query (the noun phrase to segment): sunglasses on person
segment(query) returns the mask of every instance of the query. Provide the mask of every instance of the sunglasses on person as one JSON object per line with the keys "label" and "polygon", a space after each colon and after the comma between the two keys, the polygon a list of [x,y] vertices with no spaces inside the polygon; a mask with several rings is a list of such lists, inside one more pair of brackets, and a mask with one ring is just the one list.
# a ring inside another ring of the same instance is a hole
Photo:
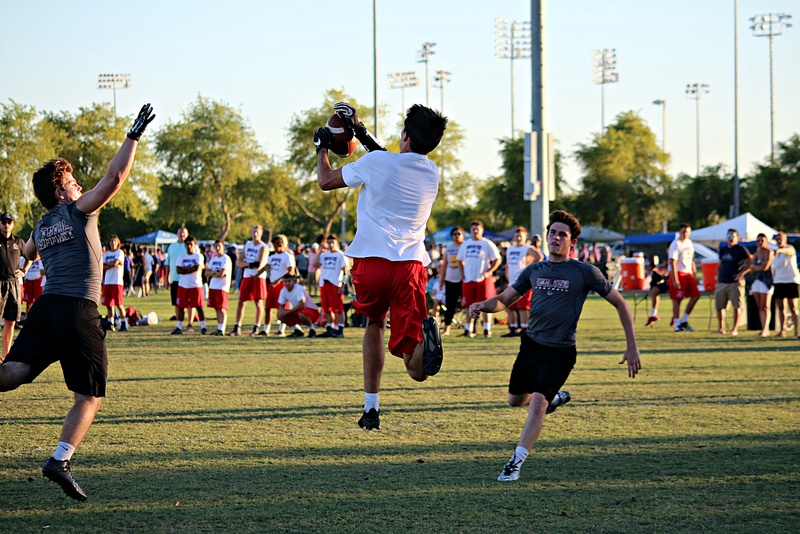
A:
{"label": "sunglasses on person", "polygon": [[732,238],[737,237],[738,234],[732,233],[728,233],[727,236],[727,238]]}
{"label": "sunglasses on person", "polygon": [[454,236],[458,235],[462,235],[462,233],[460,232],[454,232],[450,235]]}
{"label": "sunglasses on person", "polygon": [[0,219],[0,224],[6,224],[4,225],[13,224],[13,220],[5,219],[1,220]]}

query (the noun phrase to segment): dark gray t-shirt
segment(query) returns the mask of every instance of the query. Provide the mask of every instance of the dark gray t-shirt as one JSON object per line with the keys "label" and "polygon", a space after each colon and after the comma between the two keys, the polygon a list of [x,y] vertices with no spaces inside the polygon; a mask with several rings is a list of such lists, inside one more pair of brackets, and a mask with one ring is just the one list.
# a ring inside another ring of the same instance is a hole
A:
{"label": "dark gray t-shirt", "polygon": [[534,263],[523,270],[512,286],[521,296],[532,288],[532,297],[527,334],[531,339],[543,345],[557,347],[575,346],[577,325],[587,294],[591,289],[603,297],[608,295],[612,289],[612,285],[595,266],[576,260],[570,260],[563,262],[555,262],[546,261]]}
{"label": "dark gray t-shirt", "polygon": [[79,210],[74,201],[67,204],[57,206],[46,212],[33,231],[33,238],[47,274],[47,281],[42,294],[54,294],[87,299],[96,302],[100,301],[102,278],[102,248],[97,225],[97,214],[87,215]]}

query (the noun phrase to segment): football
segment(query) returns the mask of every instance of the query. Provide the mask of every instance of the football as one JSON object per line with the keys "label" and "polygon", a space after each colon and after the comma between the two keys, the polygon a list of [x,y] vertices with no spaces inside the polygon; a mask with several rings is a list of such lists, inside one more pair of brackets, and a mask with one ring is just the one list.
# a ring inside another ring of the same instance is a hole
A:
{"label": "football", "polygon": [[356,142],[353,131],[349,128],[344,120],[336,114],[333,114],[328,120],[325,127],[331,132],[332,138],[330,150],[338,156],[344,158],[349,157],[355,150],[356,146]]}

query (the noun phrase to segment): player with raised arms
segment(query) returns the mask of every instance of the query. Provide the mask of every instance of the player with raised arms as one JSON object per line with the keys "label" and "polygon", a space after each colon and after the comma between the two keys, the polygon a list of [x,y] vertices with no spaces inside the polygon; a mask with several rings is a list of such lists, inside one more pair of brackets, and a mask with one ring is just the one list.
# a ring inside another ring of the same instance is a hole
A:
{"label": "player with raised arms", "polygon": [[48,278],[42,295],[32,306],[24,327],[0,369],[0,391],[10,391],[25,383],[30,383],[53,363],[59,360],[67,387],[74,393],[75,403],[65,417],[60,438],[53,456],[42,466],[43,475],[58,484],[69,497],[83,502],[88,497],[72,477],[70,467],[71,457],[88,431],[99,409],[106,390],[107,368],[107,353],[97,305],[101,296],[102,274],[102,247],[98,231],[98,211],[112,199],[123,185],[131,170],[138,142],[149,123],[155,118],[151,105],[146,103],[141,109],[119,150],[111,161],[105,174],[95,187],[84,193],[74,176],[71,164],[63,158],[52,159],[34,173],[32,183],[35,196],[47,210],[35,227],[25,247],[25,255],[32,260],[39,254]]}
{"label": "player with raised arms", "polygon": [[511,406],[529,405],[528,416],[515,451],[497,479],[502,482],[518,481],[521,467],[542,430],[544,415],[569,400],[569,394],[558,391],[568,378],[576,360],[576,329],[583,305],[591,289],[615,307],[625,333],[627,347],[620,364],[627,362],[629,376],[634,379],[641,367],[630,309],[624,299],[595,266],[570,259],[570,252],[576,245],[582,229],[577,219],[566,211],[558,210],[550,214],[546,237],[550,252],[548,260],[531,264],[524,269],[516,280],[498,296],[471,305],[469,311],[471,317],[478,317],[482,313],[495,313],[506,310],[533,288],[529,321],[509,380],[508,401]]}
{"label": "player with raised arms", "polygon": [[384,341],[387,311],[391,309],[391,333],[388,345],[390,353],[403,359],[409,376],[416,381],[422,381],[440,370],[442,359],[441,341],[436,320],[428,317],[425,292],[427,279],[426,266],[432,262],[424,246],[425,230],[438,189],[440,177],[437,167],[427,156],[440,142],[448,120],[437,111],[416,104],[408,110],[400,136],[400,154],[388,153],[366,129],[352,106],[344,102],[334,105],[335,112],[344,120],[368,153],[356,161],[334,171],[329,161],[328,150],[335,138],[327,127],[319,128],[313,136],[317,151],[318,185],[325,191],[346,187],[361,188],[357,205],[357,233],[344,254],[355,260],[351,272],[356,296],[355,309],[369,318],[362,347],[364,375],[364,410],[358,425],[369,430],[380,428],[379,394],[381,377],[385,360]]}

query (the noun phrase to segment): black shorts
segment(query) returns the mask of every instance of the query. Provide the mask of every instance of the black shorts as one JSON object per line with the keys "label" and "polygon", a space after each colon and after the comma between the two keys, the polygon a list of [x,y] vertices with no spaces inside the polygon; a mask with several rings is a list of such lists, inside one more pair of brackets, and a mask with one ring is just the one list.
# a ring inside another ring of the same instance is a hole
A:
{"label": "black shorts", "polygon": [[11,321],[19,321],[21,316],[20,295],[20,283],[17,279],[9,281],[4,280],[0,281],[0,311],[4,320]]}
{"label": "black shorts", "polygon": [[105,333],[100,324],[100,314],[95,303],[87,299],[47,294],[38,298],[31,308],[23,328],[9,352],[6,361],[20,362],[32,366],[26,382],[30,383],[48,367],[56,361],[60,362],[65,382],[69,390],[87,396],[104,397],[106,392],[107,360]]}
{"label": "black shorts", "polygon": [[173,281],[170,285],[170,290],[171,302],[173,306],[177,306],[177,298],[179,283],[178,281]]}
{"label": "black shorts", "polygon": [[522,335],[520,350],[514,363],[509,382],[509,394],[516,395],[538,392],[545,396],[546,400],[551,401],[566,381],[576,362],[576,347],[553,347],[542,345],[534,341],[527,335]]}
{"label": "black shorts", "polygon": [[780,299],[798,299],[798,284],[790,283],[774,283],[773,288],[774,286],[773,300]]}
{"label": "black shorts", "polygon": [[655,288],[657,288],[659,292],[659,294],[664,294],[669,293],[669,287],[668,282],[663,282],[656,285]]}

